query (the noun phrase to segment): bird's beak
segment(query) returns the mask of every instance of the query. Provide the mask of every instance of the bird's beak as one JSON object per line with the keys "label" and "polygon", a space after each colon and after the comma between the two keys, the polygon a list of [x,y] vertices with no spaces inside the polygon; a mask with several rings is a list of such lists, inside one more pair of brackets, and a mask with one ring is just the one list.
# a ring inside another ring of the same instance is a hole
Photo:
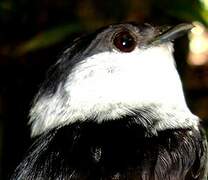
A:
{"label": "bird's beak", "polygon": [[184,24],[180,24],[174,27],[166,28],[167,29],[162,31],[162,32],[149,42],[150,45],[156,45],[168,42],[173,40],[183,35],[193,28],[194,26],[192,24],[188,23],[182,23]]}

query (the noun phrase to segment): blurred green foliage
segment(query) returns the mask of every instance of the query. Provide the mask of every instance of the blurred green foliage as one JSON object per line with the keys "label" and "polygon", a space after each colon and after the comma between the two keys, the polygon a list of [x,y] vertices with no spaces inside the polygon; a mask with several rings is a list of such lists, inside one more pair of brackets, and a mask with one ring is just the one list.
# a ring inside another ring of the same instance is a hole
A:
{"label": "blurred green foliage", "polygon": [[207,16],[204,16],[205,13],[206,15],[208,11],[204,5],[202,0],[176,0],[172,1],[164,0],[160,0],[160,2],[158,5],[158,1],[154,3],[155,6],[158,6],[161,11],[164,11],[169,15],[173,17],[175,17],[184,21],[198,21],[202,23],[207,26],[208,24],[208,20]]}
{"label": "blurred green foliage", "polygon": [[43,48],[47,48],[47,47],[60,42],[61,41],[69,35],[77,31],[81,31],[81,26],[78,24],[68,24],[66,25],[58,26],[45,31],[41,32],[30,39],[30,40],[22,42],[16,49],[14,53],[16,53],[13,55],[20,55]]}

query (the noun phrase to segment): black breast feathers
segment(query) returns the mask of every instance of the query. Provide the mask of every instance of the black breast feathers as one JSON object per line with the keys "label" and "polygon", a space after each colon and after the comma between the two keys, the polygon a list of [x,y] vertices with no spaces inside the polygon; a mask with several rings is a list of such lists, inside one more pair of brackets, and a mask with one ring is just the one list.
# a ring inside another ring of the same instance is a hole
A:
{"label": "black breast feathers", "polygon": [[182,180],[203,179],[205,169],[204,164],[207,156],[205,146],[206,141],[201,141],[204,137],[203,133],[193,129],[178,129],[166,130],[159,132],[157,136],[152,136],[146,133],[145,129],[138,125],[136,117],[125,117],[116,121],[109,121],[99,124],[91,120],[83,122],[78,122],[49,131],[36,140],[36,142],[30,150],[26,159],[18,167],[12,179],[61,179],[84,179],[88,180],[118,179],[127,179],[138,180],[142,179],[149,180],[153,179],[160,180],[165,179]]}

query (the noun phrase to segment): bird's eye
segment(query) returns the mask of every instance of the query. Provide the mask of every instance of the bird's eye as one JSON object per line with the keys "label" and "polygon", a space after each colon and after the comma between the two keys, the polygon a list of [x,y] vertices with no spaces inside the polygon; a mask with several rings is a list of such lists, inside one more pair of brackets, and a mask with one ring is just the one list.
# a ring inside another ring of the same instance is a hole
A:
{"label": "bird's eye", "polygon": [[114,46],[119,50],[122,52],[130,52],[134,50],[136,46],[136,41],[134,37],[127,31],[123,31],[118,33],[114,36],[113,42]]}

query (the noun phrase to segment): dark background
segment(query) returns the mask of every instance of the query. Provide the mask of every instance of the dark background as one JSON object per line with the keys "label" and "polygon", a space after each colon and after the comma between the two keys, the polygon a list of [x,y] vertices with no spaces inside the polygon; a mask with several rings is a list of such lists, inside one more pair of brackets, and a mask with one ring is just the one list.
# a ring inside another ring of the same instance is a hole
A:
{"label": "dark background", "polygon": [[[160,25],[166,24],[173,25],[182,22],[190,22],[197,21],[202,23],[206,27],[208,24],[207,10],[203,1],[197,0],[157,0],[124,0],[81,0],[83,1],[72,0],[0,0],[0,164],[0,179],[8,179],[13,170],[22,159],[24,154],[33,141],[30,138],[30,129],[27,124],[28,120],[28,114],[32,100],[40,85],[49,66],[55,62],[61,54],[68,46],[72,39],[84,33],[92,31],[107,24],[128,21],[134,21],[140,23],[147,22]],[[200,66],[188,65],[187,60],[189,49],[189,42],[187,36],[176,41],[175,46],[175,55],[178,68],[183,82],[187,100],[191,110],[202,118],[205,126],[208,118],[208,63],[201,64]]]}

